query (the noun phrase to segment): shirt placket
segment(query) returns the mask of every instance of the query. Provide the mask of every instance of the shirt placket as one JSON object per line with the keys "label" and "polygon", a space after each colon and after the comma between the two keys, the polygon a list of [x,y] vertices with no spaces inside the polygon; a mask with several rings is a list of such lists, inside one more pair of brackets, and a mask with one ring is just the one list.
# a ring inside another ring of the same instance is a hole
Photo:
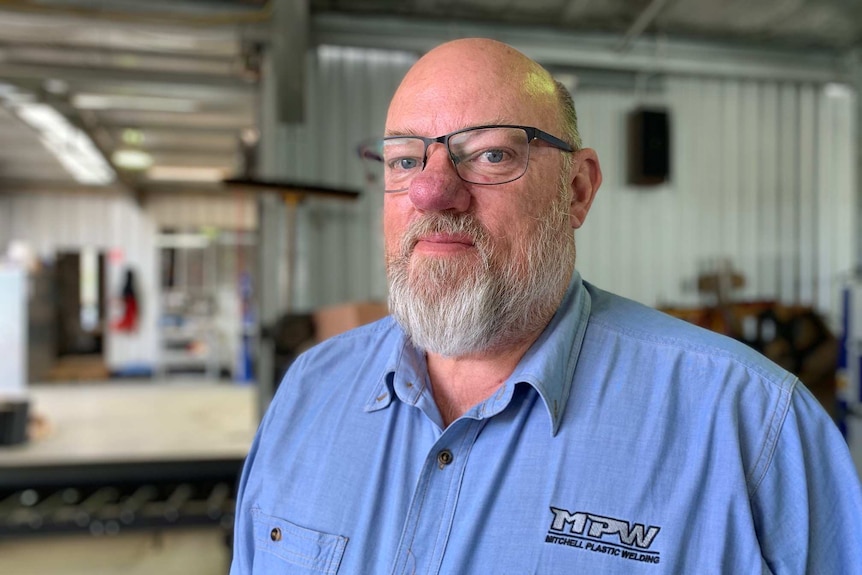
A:
{"label": "shirt placket", "polygon": [[463,419],[453,423],[441,436],[428,453],[414,492],[402,533],[392,573],[394,575],[430,575],[439,573],[460,496],[463,477],[473,445],[483,425],[485,420]]}

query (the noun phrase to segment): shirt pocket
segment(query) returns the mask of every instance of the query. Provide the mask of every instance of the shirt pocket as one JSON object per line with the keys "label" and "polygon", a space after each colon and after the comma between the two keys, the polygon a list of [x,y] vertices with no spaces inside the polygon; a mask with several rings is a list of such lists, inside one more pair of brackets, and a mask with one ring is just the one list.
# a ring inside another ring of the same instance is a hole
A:
{"label": "shirt pocket", "polygon": [[255,544],[254,573],[289,573],[293,575],[305,575],[320,574],[333,575],[337,574],[348,539],[347,537],[325,533],[300,526],[284,519],[266,514],[259,509],[252,509]]}

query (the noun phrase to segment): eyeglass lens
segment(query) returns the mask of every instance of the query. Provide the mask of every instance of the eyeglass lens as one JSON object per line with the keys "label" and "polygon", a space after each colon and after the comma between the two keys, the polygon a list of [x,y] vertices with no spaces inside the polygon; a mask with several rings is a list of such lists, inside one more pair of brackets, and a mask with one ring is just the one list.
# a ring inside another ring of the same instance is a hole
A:
{"label": "eyeglass lens", "polygon": [[[461,179],[470,183],[488,185],[505,183],[520,178],[525,172],[528,164],[530,147],[526,131],[520,128],[495,127],[463,131],[450,136],[447,143],[450,156]],[[387,138],[383,143],[384,181],[386,191],[401,191],[407,189],[415,176],[423,170],[427,152],[428,140],[417,137]]]}

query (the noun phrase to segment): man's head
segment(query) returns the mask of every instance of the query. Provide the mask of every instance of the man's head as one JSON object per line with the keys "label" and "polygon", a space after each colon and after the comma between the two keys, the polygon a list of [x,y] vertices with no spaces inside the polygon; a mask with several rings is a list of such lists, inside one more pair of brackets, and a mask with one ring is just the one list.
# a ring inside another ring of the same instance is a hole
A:
{"label": "man's head", "polygon": [[410,146],[391,140],[386,155],[387,189],[402,190],[386,194],[384,210],[387,268],[390,284],[390,309],[420,349],[454,357],[503,350],[535,337],[549,321],[560,302],[574,267],[575,254],[572,229],[582,225],[602,177],[594,151],[581,149],[571,97],[541,66],[505,44],[485,39],[465,39],[438,46],[418,61],[405,77],[392,100],[386,122],[386,135],[435,138],[470,128],[505,125],[527,127],[459,133],[441,141],[405,140]]}

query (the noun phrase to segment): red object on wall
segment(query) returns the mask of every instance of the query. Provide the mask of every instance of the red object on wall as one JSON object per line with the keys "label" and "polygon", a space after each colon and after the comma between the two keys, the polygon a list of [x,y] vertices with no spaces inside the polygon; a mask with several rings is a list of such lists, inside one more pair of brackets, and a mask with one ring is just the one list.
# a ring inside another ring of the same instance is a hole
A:
{"label": "red object on wall", "polygon": [[112,326],[113,330],[131,332],[137,329],[139,314],[139,304],[135,287],[134,274],[131,269],[126,269],[126,277],[121,296],[121,300],[123,304],[123,312],[121,317]]}

